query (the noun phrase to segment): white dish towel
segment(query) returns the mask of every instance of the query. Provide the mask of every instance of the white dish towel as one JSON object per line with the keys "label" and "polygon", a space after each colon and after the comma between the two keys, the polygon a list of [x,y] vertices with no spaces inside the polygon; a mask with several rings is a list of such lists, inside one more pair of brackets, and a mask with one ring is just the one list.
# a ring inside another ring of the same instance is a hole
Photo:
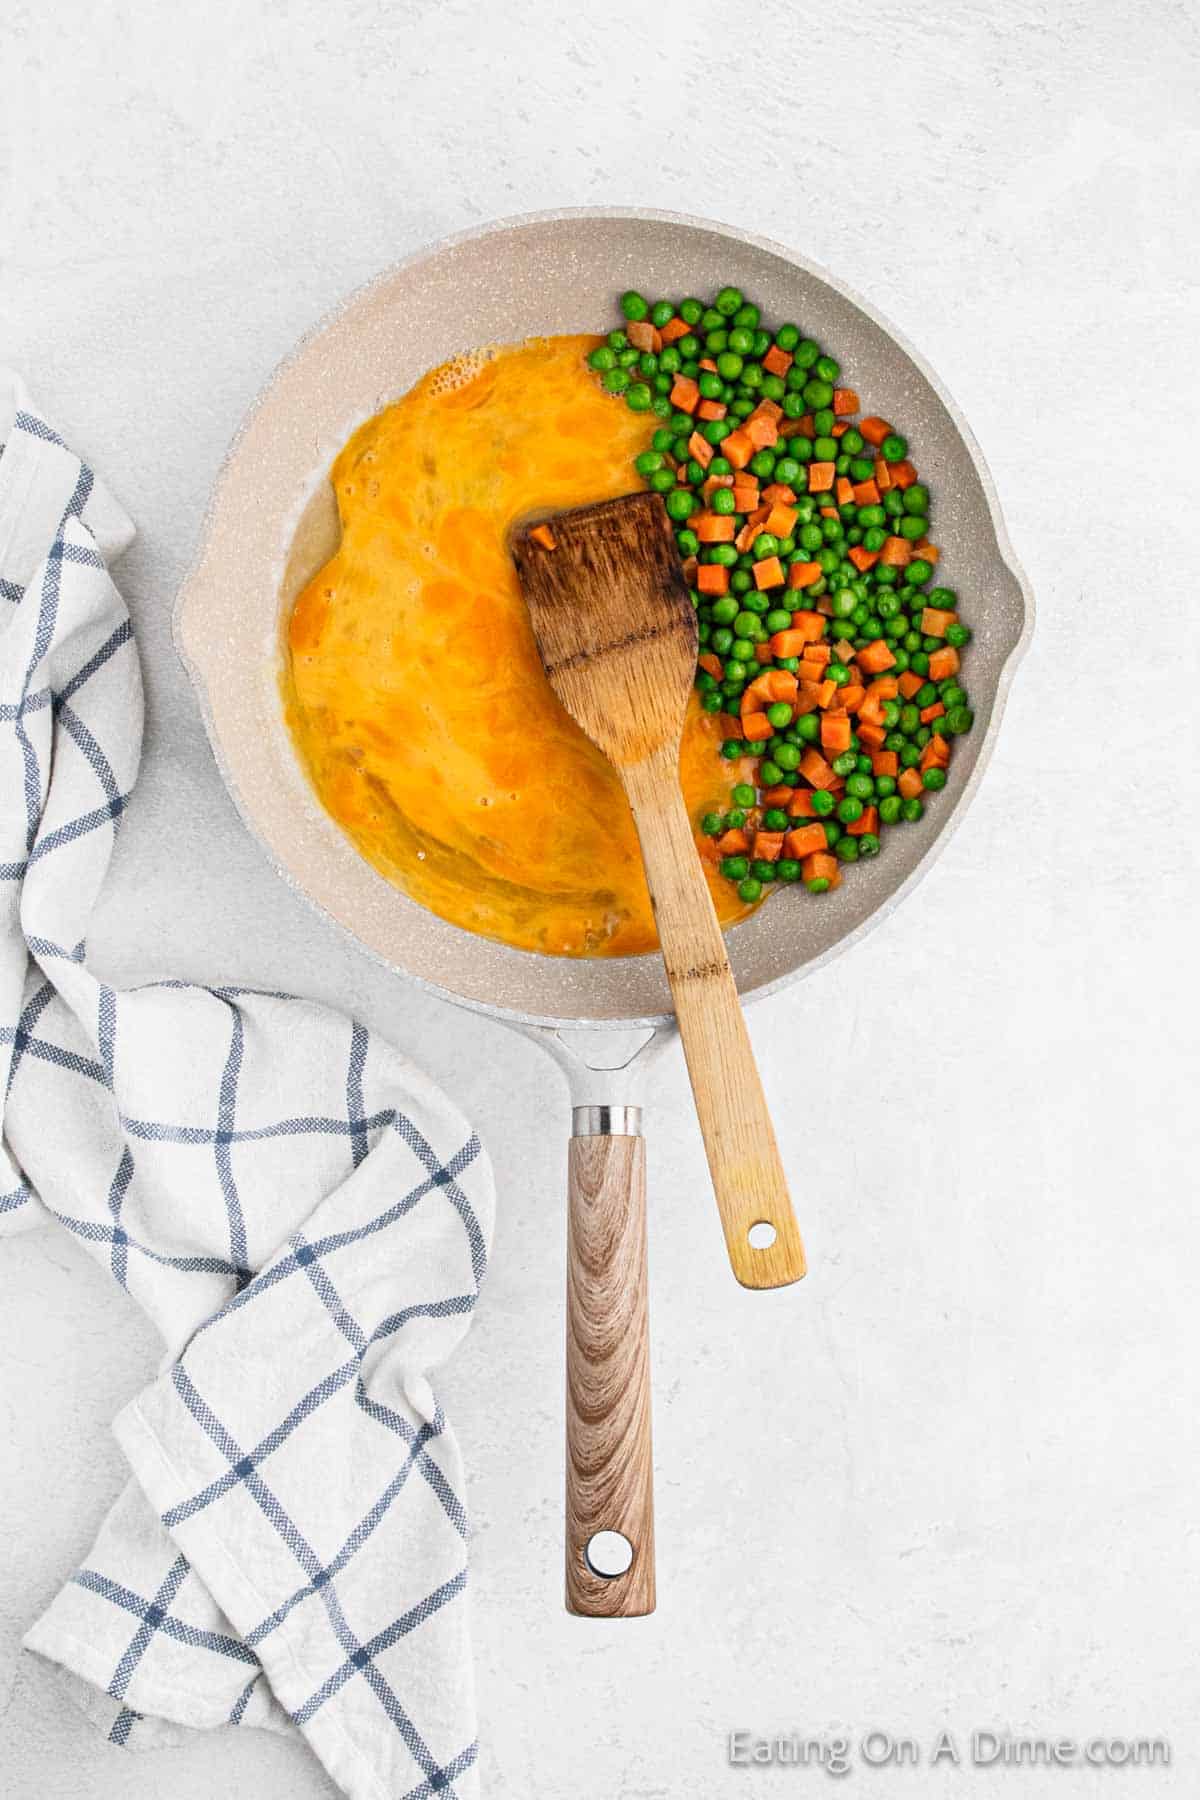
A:
{"label": "white dish towel", "polygon": [[288,996],[168,982],[119,993],[88,972],[87,924],[138,769],[143,705],[130,619],[106,567],[134,536],[127,518],[35,410],[16,379],[0,372],[0,1068],[5,1084],[0,1232],[56,1221],[86,1245],[159,1326],[167,1346],[161,1376],[120,1414],[113,1429],[134,1475],[87,1558],[25,1640],[89,1688],[89,1708],[115,1742],[158,1744],[189,1728],[236,1724],[301,1730],[338,1786],[356,1800],[476,1795],[474,1707],[466,1613],[467,1535],[460,1456],[426,1377],[466,1333],[486,1263],[494,1210],[491,1171],[475,1134],[444,1094],[394,1050],[333,1012]]}

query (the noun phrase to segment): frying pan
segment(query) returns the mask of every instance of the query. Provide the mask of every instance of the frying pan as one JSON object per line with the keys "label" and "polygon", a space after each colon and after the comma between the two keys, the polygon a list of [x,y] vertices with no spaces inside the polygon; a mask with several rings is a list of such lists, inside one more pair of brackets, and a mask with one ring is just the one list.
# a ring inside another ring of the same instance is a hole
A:
{"label": "frying pan", "polygon": [[[654,1609],[654,1566],[640,1088],[647,1062],[671,1036],[671,1000],[659,956],[583,960],[534,955],[474,936],[420,908],[378,875],[322,809],[302,772],[283,720],[279,689],[281,626],[294,596],[337,546],[339,524],[326,470],[350,432],[444,359],[489,343],[604,328],[622,289],[703,297],[732,282],[754,297],[770,320],[794,319],[843,364],[868,409],[898,422],[935,494],[940,579],[961,590],[975,632],[966,662],[977,726],[956,744],[948,782],[921,821],[889,836],[884,853],[820,900],[786,889],[728,935],[729,957],[743,998],[767,994],[827,963],[881,920],[920,879],[966,808],[994,745],[1008,688],[1032,628],[1032,598],[1009,545],[990,478],[967,425],[929,367],[863,300],[791,250],[722,226],[662,211],[577,209],[519,217],[455,236],[388,269],[349,298],[302,340],[267,383],[232,445],[213,491],[195,563],[176,604],[175,641],[197,689],[218,764],[244,819],[285,879],[395,972],[535,1037],[566,1071],[573,1111],[569,1162],[567,1607],[590,1616],[632,1616]],[[759,1285],[776,1285],[767,1245]]]}

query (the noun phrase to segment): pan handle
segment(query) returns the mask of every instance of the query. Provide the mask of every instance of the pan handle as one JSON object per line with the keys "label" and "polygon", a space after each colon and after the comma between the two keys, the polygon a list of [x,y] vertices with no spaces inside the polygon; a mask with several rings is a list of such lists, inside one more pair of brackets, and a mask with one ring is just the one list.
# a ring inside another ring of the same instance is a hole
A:
{"label": "pan handle", "polygon": [[639,1106],[575,1105],[568,1174],[566,1458],[566,1604],[569,1612],[586,1617],[635,1617],[652,1613],[655,1606],[654,1520],[646,1249],[645,1150]]}

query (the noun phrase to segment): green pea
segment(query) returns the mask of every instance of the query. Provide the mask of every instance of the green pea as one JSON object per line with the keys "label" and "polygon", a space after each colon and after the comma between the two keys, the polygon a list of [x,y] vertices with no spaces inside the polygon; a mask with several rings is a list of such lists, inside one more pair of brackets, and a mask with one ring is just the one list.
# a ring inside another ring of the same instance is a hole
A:
{"label": "green pea", "polygon": [[953,735],[962,735],[970,731],[974,720],[974,715],[970,708],[964,705],[960,705],[949,709],[942,723],[946,729]]}
{"label": "green pea", "polygon": [[844,824],[852,824],[862,817],[864,809],[862,801],[852,796],[848,795],[837,804],[836,812],[838,819]]}
{"label": "green pea", "polygon": [[737,760],[746,753],[745,741],[739,738],[724,740],[721,747],[721,755],[727,760]]}
{"label": "green pea", "polygon": [[780,765],[769,757],[761,762],[759,768],[759,778],[763,785],[767,787],[779,785],[784,771]]}
{"label": "green pea", "polygon": [[898,463],[906,457],[908,448],[906,439],[902,435],[891,433],[884,438],[880,447],[882,458],[889,463]]}
{"label": "green pea", "polygon": [[970,640],[971,634],[970,629],[958,622],[946,626],[945,641],[950,645],[956,648],[961,648]]}
{"label": "green pea", "polygon": [[646,319],[650,309],[648,303],[642,295],[635,290],[628,290],[621,297],[620,304],[623,314],[629,321],[640,321]]}
{"label": "green pea", "polygon": [[776,877],[778,881],[788,884],[796,882],[800,875],[800,866],[798,861],[790,858],[781,858],[775,865]]}
{"label": "green pea", "polygon": [[872,832],[867,832],[860,835],[858,839],[859,853],[860,858],[872,858],[880,853],[880,840],[878,835]]}
{"label": "green pea", "polygon": [[681,302],[678,309],[679,315],[687,324],[692,325],[699,323],[703,316],[704,308],[699,300],[689,297]]}
{"label": "green pea", "polygon": [[756,902],[761,898],[763,887],[762,881],[754,876],[747,876],[738,883],[738,893],[740,898],[748,904]]}
{"label": "green pea", "polygon": [[677,532],[676,541],[681,556],[685,558],[698,554],[700,546],[699,540],[695,532],[689,529],[684,529]]}
{"label": "green pea", "polygon": [[702,696],[701,705],[704,712],[713,713],[725,710],[725,704],[721,692],[710,692]]}
{"label": "green pea", "polygon": [[849,776],[846,783],[847,794],[853,797],[864,801],[872,798],[874,794],[874,780],[869,776],[864,774],[856,773]]}
{"label": "green pea", "polygon": [[835,809],[836,801],[832,793],[822,789],[814,791],[811,797],[811,802],[815,816],[824,817],[831,815]]}
{"label": "green pea", "polygon": [[792,729],[803,743],[814,743],[819,736],[819,722],[816,713],[807,713],[797,719]]}
{"label": "green pea", "polygon": [[766,710],[766,717],[769,724],[776,730],[781,730],[790,724],[793,716],[793,709],[788,703],[780,701],[770,704]]}
{"label": "green pea", "polygon": [[780,608],[774,608],[766,614],[763,623],[768,633],[772,635],[789,629],[792,622],[792,614],[787,610]]}
{"label": "green pea", "polygon": [[699,504],[696,496],[688,489],[677,485],[666,496],[665,505],[669,517],[678,523],[687,519]]}
{"label": "green pea", "polygon": [[[652,491],[665,494],[674,490],[677,484],[675,478],[674,472],[667,468],[662,468],[652,473],[648,479],[648,485]],[[634,396],[637,390],[631,389],[626,403],[634,410],[644,410],[634,405]]]}
{"label": "green pea", "polygon": [[815,895],[824,893],[830,889],[831,883],[827,877],[815,877],[806,881],[805,885],[808,892]]}
{"label": "green pea", "polygon": [[936,791],[945,787],[947,778],[944,769],[932,766],[925,770],[922,776],[923,785],[927,790]]}
{"label": "green pea", "polygon": [[745,878],[749,869],[749,861],[746,857],[738,855],[723,858],[719,864],[720,872],[728,879],[736,881]]}
{"label": "green pea", "polygon": [[608,392],[614,394],[623,393],[629,386],[629,375],[625,369],[618,367],[611,367],[602,376],[602,386]]}
{"label": "green pea", "polygon": [[834,847],[839,860],[846,863],[854,863],[859,857],[859,847],[857,839],[848,835],[842,835]]}
{"label": "green pea", "polygon": [[722,830],[722,819],[719,813],[711,812],[704,815],[701,821],[701,829],[704,834],[710,836],[718,836]]}
{"label": "green pea", "polygon": [[712,511],[717,514],[724,515],[732,514],[736,509],[736,503],[732,490],[728,488],[719,488],[714,491],[709,502]]}
{"label": "green pea", "polygon": [[616,352],[607,345],[602,345],[590,352],[587,358],[588,366],[597,371],[604,371],[609,370],[616,366]]}
{"label": "green pea", "polygon": [[902,815],[902,808],[903,802],[898,794],[893,793],[881,799],[879,803],[879,814],[882,821],[887,824],[893,824],[899,821]]}
{"label": "green pea", "polygon": [[737,313],[744,303],[744,297],[741,291],[733,286],[726,286],[720,290],[714,303],[716,311],[724,317],[728,318]]}

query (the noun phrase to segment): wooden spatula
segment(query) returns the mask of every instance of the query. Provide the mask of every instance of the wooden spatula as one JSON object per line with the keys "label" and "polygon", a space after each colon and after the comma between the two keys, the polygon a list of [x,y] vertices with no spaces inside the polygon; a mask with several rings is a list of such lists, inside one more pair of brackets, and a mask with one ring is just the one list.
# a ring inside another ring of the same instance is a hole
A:
{"label": "wooden spatula", "polygon": [[787,1285],[805,1274],[804,1254],[764,1096],[721,933],[679,786],[680,737],[695,673],[698,628],[665,507],[657,494],[640,493],[553,516],[545,525],[515,533],[512,547],[544,669],[560,702],[618,771],[632,809],[729,1257],[738,1282],[755,1289]]}

